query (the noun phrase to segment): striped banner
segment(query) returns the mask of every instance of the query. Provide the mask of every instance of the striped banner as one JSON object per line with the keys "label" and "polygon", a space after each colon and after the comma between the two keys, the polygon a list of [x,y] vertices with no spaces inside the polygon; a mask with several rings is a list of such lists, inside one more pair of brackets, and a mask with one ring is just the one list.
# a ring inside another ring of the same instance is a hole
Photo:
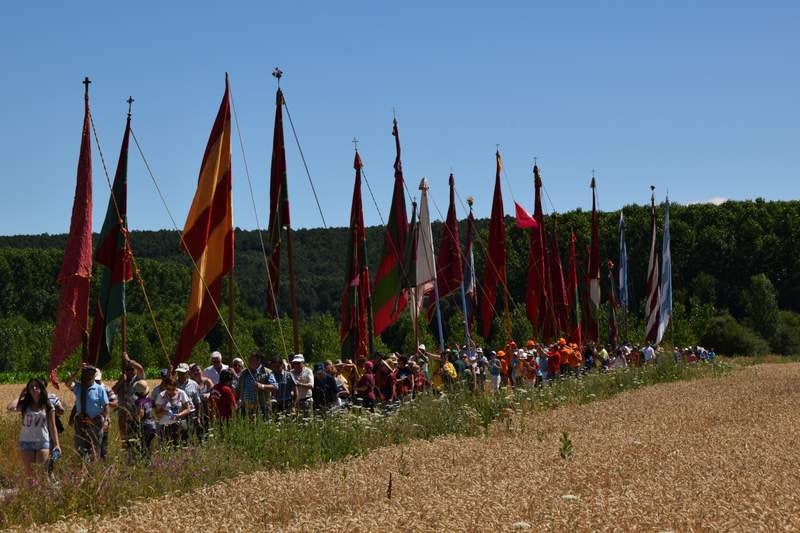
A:
{"label": "striped banner", "polygon": [[187,360],[193,348],[217,322],[223,278],[232,272],[234,257],[234,242],[231,189],[232,185],[231,163],[229,83],[226,75],[225,92],[207,144],[200,171],[197,188],[182,235],[182,243],[185,251],[193,260],[196,266],[192,279],[192,287],[184,323],[173,360],[173,367]]}

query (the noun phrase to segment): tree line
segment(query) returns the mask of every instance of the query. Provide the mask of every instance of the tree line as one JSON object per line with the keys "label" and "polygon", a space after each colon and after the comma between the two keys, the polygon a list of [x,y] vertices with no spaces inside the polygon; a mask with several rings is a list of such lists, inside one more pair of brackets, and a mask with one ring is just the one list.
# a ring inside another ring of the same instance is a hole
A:
{"label": "tree line", "polygon": [[[752,201],[729,201],[722,204],[671,205],[670,216],[676,345],[703,343],[722,353],[800,352],[800,277],[800,201],[770,202],[759,199]],[[0,370],[43,370],[47,365],[59,290],[57,279],[67,235],[34,235],[0,236]],[[166,364],[181,329],[191,278],[190,262],[179,250],[177,232],[170,230],[131,232],[132,247],[148,299],[135,281],[128,285],[129,351],[152,367]],[[294,230],[295,266],[303,351],[312,358],[335,357],[338,352],[338,323],[345,265],[347,228]],[[284,319],[278,322],[264,318],[267,284],[262,242],[267,245],[266,235],[236,228],[235,237],[236,346],[241,354],[256,348],[268,353],[284,353],[291,348],[291,322],[286,318],[289,308],[286,261],[282,265],[279,305]],[[632,341],[641,341],[645,281],[650,240],[650,206],[624,206],[628,255],[630,308],[628,336]],[[528,232],[516,228],[512,217],[507,217],[508,282],[513,333],[517,340],[533,335],[523,311],[528,245]],[[618,262],[619,211],[600,213],[601,258],[604,302],[601,308],[601,338],[607,334],[606,261]],[[558,241],[565,265],[570,231],[575,231],[581,256],[590,238],[590,213],[579,209],[558,215]],[[381,350],[408,350],[413,346],[410,319],[404,317],[377,341]],[[446,337],[450,343],[463,340],[463,319],[458,301],[442,301]],[[372,274],[376,269],[383,246],[383,227],[367,228],[367,255]],[[479,282],[484,268],[488,219],[476,220],[475,261]],[[209,349],[227,346],[225,329],[220,323],[196,349],[193,356],[205,361]],[[479,340],[493,346],[505,343],[499,316],[488,339]],[[434,222],[433,231],[437,245],[442,233],[442,223]],[[664,210],[657,205],[660,242]],[[432,343],[431,329],[422,328],[423,338]],[[461,221],[460,237],[466,239],[466,221]],[[97,291],[100,276],[93,278],[93,295]],[[553,219],[546,217],[548,232]]]}

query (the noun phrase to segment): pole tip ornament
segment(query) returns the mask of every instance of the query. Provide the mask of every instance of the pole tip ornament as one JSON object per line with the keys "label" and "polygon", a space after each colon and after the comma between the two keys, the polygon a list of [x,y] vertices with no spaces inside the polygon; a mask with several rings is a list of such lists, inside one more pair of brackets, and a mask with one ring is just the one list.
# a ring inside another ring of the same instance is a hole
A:
{"label": "pole tip ornament", "polygon": [[82,82],[84,84],[85,88],[85,97],[88,97],[89,87],[89,86],[92,82],[88,77],[87,75]]}
{"label": "pole tip ornament", "polygon": [[426,177],[422,177],[422,178],[419,185],[419,190],[424,191],[428,191],[429,187]]}
{"label": "pole tip ornament", "polygon": [[128,116],[132,115],[131,114],[132,104],[135,100],[131,97],[133,96],[129,96],[129,97],[126,101],[128,104]]}
{"label": "pole tip ornament", "polygon": [[280,68],[276,66],[272,73],[272,76],[279,80],[280,80],[283,74],[283,72]]}
{"label": "pole tip ornament", "polygon": [[472,196],[468,196],[466,199],[467,203],[471,209],[474,203],[474,197]]}

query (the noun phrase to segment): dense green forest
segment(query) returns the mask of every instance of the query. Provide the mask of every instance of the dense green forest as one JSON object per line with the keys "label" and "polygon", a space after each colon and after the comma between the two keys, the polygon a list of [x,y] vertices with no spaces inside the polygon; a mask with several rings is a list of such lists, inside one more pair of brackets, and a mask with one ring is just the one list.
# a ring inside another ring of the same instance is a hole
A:
{"label": "dense green forest", "polygon": [[[702,344],[715,346],[721,353],[800,353],[800,267],[800,202],[769,202],[759,199],[752,201],[670,206],[676,345]],[[0,370],[42,370],[47,364],[59,291],[56,280],[67,236],[45,235],[0,236]],[[140,287],[134,282],[128,287],[129,352],[151,366],[164,365],[175,345],[188,295],[191,274],[189,260],[179,251],[176,231],[132,231],[132,246],[158,327],[154,326]],[[295,230],[294,243],[302,348],[311,358],[334,357],[338,351],[338,316],[345,269],[346,228]],[[290,348],[291,322],[264,319],[266,300],[265,262],[258,231],[235,230],[236,350],[243,354],[256,347],[268,353],[285,353]],[[644,291],[649,245],[649,207],[632,205],[624,207],[629,264],[629,289],[632,312],[628,337],[640,341]],[[528,236],[508,216],[508,271],[513,333],[519,340],[532,334],[523,309]],[[578,210],[558,215],[558,231],[562,257],[566,259],[569,231],[575,230],[581,252],[589,241],[590,213]],[[602,265],[609,259],[618,262],[618,211],[600,214]],[[411,321],[405,318],[382,335],[380,349],[411,349]],[[455,302],[443,302],[445,336],[454,343],[463,339],[462,317]],[[211,346],[225,349],[226,331],[219,324],[196,349],[192,357],[204,361]],[[383,244],[383,227],[372,227],[367,230],[369,264],[374,273]],[[483,267],[488,220],[479,220],[475,260],[480,279]],[[282,315],[288,312],[287,273],[284,259],[279,303]],[[495,345],[503,342],[498,320],[486,344]],[[433,224],[435,239],[441,235],[441,223]],[[605,317],[601,318],[601,336],[607,329]],[[663,214],[659,208],[659,240]],[[466,228],[462,220],[461,237],[465,238]],[[608,303],[603,303],[602,315],[606,315]],[[432,342],[428,330],[423,336]],[[94,290],[100,280],[95,275]]]}

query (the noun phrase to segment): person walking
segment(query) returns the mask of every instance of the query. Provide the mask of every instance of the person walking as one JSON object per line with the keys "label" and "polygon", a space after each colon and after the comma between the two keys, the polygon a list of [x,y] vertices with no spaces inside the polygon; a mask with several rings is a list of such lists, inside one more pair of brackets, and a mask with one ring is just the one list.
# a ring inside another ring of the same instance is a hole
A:
{"label": "person walking", "polygon": [[58,431],[56,427],[55,412],[48,398],[45,384],[41,379],[35,378],[29,381],[16,402],[9,406],[10,410],[19,412],[21,416],[21,427],[19,437],[19,450],[26,476],[32,482],[35,478],[33,464],[48,464],[51,454],[56,459],[61,453]]}

